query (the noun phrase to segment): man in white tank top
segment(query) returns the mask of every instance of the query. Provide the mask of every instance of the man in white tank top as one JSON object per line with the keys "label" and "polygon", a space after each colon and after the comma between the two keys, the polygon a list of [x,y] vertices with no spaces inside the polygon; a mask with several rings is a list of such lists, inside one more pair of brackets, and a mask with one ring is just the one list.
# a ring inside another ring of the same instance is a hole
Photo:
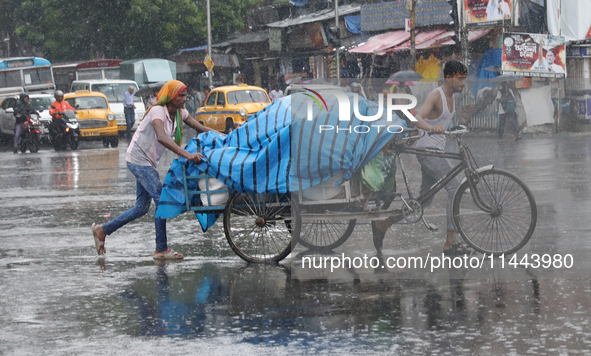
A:
{"label": "man in white tank top", "polygon": [[[446,63],[444,71],[445,80],[442,86],[435,89],[427,96],[426,101],[415,116],[417,120],[416,127],[426,131],[434,130],[434,134],[421,137],[417,142],[417,147],[445,149],[446,138],[443,134],[450,124],[455,115],[455,101],[454,94],[462,91],[465,85],[465,80],[467,76],[467,68],[460,61],[451,61]],[[422,182],[420,192],[420,196],[424,195],[435,183],[451,170],[452,165],[444,158],[417,155],[422,170]],[[447,215],[447,237],[443,247],[444,254],[461,255],[472,252],[472,250],[462,245],[457,239],[456,232],[452,222],[452,211],[451,207],[453,195],[459,183],[455,178],[445,186],[448,195],[446,211]],[[374,236],[374,244],[381,249],[381,244],[386,231],[394,223],[399,221],[401,217],[392,217],[387,219],[374,222],[372,228]],[[423,205],[427,206],[431,203],[432,199]]]}

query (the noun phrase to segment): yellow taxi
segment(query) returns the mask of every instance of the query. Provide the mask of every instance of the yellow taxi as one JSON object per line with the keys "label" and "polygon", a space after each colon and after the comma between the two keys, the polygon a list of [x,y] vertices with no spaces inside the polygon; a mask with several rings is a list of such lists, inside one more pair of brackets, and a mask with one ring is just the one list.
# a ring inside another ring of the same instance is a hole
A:
{"label": "yellow taxi", "polygon": [[206,100],[204,106],[198,109],[195,116],[196,120],[205,126],[214,129],[218,131],[227,133],[240,126],[253,116],[259,111],[270,105],[271,101],[266,91],[260,87],[243,84],[223,86],[212,90]]}
{"label": "yellow taxi", "polygon": [[107,97],[103,94],[99,92],[93,92],[85,90],[81,90],[73,93],[65,93],[64,98],[76,111],[80,127],[80,139],[85,140],[102,140],[104,147],[117,147],[119,142],[118,135],[118,129],[115,115],[109,108]]}

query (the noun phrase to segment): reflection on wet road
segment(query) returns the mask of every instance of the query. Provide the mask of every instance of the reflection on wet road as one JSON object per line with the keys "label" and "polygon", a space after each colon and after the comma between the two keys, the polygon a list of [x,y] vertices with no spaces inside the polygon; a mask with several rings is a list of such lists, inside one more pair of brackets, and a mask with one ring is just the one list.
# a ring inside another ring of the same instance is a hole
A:
{"label": "reflection on wet road", "polygon": [[[247,265],[230,251],[219,223],[206,233],[202,233],[195,218],[187,213],[169,222],[170,246],[189,257],[184,262],[159,264],[150,259],[154,244],[152,212],[107,238],[107,258],[97,258],[89,226],[93,221],[101,223],[129,208],[135,197],[135,181],[124,165],[125,144],[117,149],[103,149],[100,144],[87,144],[75,153],[43,150],[37,155],[0,153],[0,300],[0,353],[11,354],[125,354],[193,354],[309,354],[335,352],[346,354],[548,354],[587,354],[591,346],[589,276],[576,274],[558,277],[520,268],[513,271],[511,280],[492,273],[487,279],[466,279],[465,270],[445,270],[436,278],[398,279],[388,275],[362,279],[354,273],[344,273],[340,279],[307,279],[298,273],[297,256],[301,248],[280,266]],[[529,185],[537,201],[539,215],[536,233],[523,252],[589,254],[589,240],[591,203],[589,197],[591,148],[586,137],[556,136],[548,139],[526,140],[500,147],[495,139],[471,138],[473,152],[481,165],[492,163],[517,174]],[[385,243],[385,256],[439,252],[443,243],[443,232],[429,232],[417,225],[396,227],[388,232]],[[372,252],[368,223],[362,221],[340,251]],[[435,223],[443,227],[443,200],[441,193],[425,214]],[[417,172],[417,161],[410,161],[407,170]],[[159,170],[165,174],[170,157]]]}

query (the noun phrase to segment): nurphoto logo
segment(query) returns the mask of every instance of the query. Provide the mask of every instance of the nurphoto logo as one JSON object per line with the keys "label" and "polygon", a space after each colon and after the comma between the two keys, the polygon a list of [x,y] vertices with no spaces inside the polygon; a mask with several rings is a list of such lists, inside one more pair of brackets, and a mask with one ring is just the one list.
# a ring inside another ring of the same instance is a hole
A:
{"label": "nurphoto logo", "polygon": [[[353,111],[351,111],[351,104],[349,97],[343,92],[335,90],[324,90],[322,94],[310,89],[304,88],[316,96],[306,93],[304,94],[314,100],[307,102],[307,121],[314,121],[313,107],[315,102],[322,112],[323,108],[321,101],[324,105],[324,108],[328,111],[327,105],[323,95],[334,95],[338,101],[339,121],[350,121],[352,112],[359,121],[372,122],[382,118],[386,109],[386,118],[388,122],[392,122],[392,113],[395,111],[400,111],[411,121],[417,121],[409,110],[415,108],[417,104],[417,100],[413,95],[400,93],[390,93],[386,95],[386,100],[384,100],[384,94],[378,94],[378,110],[374,115],[368,116],[362,115],[359,111],[359,94],[353,94]],[[363,133],[369,133],[373,127],[380,131],[384,126],[391,133],[401,132],[403,128],[398,125],[357,125],[353,127],[341,128],[330,125],[319,125],[319,132],[335,130],[338,131],[345,130],[350,132]],[[407,104],[393,104],[396,99],[401,99],[411,101]],[[384,101],[386,105],[384,109]]]}

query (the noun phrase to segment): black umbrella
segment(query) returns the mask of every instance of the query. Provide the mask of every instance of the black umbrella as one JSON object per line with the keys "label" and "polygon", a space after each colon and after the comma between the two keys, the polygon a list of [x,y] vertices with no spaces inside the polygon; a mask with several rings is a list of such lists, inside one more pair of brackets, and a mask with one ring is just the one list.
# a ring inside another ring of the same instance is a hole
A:
{"label": "black umbrella", "polygon": [[489,80],[489,83],[497,83],[510,82],[514,82],[519,80],[522,78],[510,75],[502,75],[497,77],[496,77]]}
{"label": "black umbrella", "polygon": [[500,72],[502,71],[502,67],[499,65],[494,65],[492,66],[491,66],[484,68],[487,71],[496,72]]}
{"label": "black umbrella", "polygon": [[414,71],[400,71],[391,75],[389,78],[390,81],[400,81],[400,79],[409,80],[419,80],[424,78],[422,75]]}
{"label": "black umbrella", "polygon": [[164,82],[160,82],[148,84],[141,87],[135,94],[135,96],[140,97],[147,97],[153,94],[154,91],[157,90],[159,91],[164,85],[166,82],[162,81]]}

